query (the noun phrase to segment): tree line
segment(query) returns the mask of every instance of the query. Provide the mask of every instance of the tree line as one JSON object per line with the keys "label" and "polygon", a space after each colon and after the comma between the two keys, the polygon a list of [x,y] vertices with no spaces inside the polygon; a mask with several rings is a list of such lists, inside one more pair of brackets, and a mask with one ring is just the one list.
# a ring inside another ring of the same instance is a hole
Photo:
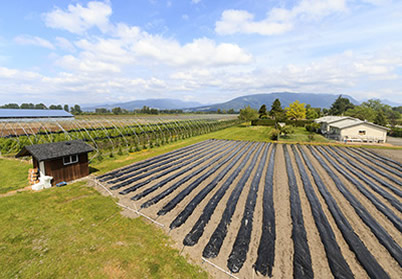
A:
{"label": "tree line", "polygon": [[53,104],[48,107],[45,104],[41,103],[37,104],[29,103],[22,103],[20,106],[16,103],[11,103],[0,106],[0,108],[9,109],[27,109],[44,110],[48,110],[46,109],[53,110],[65,110],[66,112],[70,112],[73,114],[81,114],[82,112],[81,107],[77,104],[71,107],[69,107],[68,103],[63,106],[59,104],[60,105],[55,105]]}
{"label": "tree line", "polygon": [[394,107],[381,103],[381,101],[377,99],[371,99],[359,105],[354,105],[348,98],[344,98],[341,94],[332,104],[330,108],[314,108],[307,104],[301,103],[297,100],[285,108],[283,108],[279,99],[275,99],[269,111],[264,103],[258,111],[248,106],[240,110],[239,117],[240,119],[248,121],[256,119],[265,119],[269,118],[279,122],[290,120],[315,119],[327,115],[344,116],[348,116],[375,123],[379,125],[386,126],[388,125],[393,126],[402,124],[401,122],[402,106]]}

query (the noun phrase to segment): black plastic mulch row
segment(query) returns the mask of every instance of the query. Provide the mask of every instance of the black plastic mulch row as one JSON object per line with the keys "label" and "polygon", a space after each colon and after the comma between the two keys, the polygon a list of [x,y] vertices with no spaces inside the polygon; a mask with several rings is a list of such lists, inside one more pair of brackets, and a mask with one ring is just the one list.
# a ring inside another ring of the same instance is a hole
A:
{"label": "black plastic mulch row", "polygon": [[[214,143],[209,143],[203,146],[184,151],[184,152],[179,154],[175,154],[175,156],[169,156],[169,158],[165,158],[148,166],[124,171],[124,172],[119,173],[119,177],[114,177],[114,179],[112,180],[107,181],[108,184],[114,184],[120,182],[122,182],[129,178],[132,178],[142,173],[147,172],[150,170],[155,170],[155,168],[159,168],[163,166],[176,161],[182,158],[188,157],[189,156],[195,153],[204,152],[210,148],[223,143],[221,142],[212,142]],[[157,163],[157,166],[154,165]],[[170,166],[172,165],[171,163]]]}
{"label": "black plastic mulch row", "polygon": [[[169,212],[181,201],[187,196],[196,188],[210,176],[213,174],[224,165],[233,158],[240,149],[241,148],[239,148],[234,151],[227,157],[225,159],[221,161],[215,166],[210,169],[205,173],[192,182],[184,189],[177,195],[160,209],[157,213],[157,215],[164,215]],[[184,183],[180,181],[182,185]]]}
{"label": "black plastic mulch row", "polygon": [[[395,227],[400,231],[402,227],[401,219],[397,217],[395,213],[391,210],[381,201],[373,194],[367,190],[365,186],[347,172],[344,170],[346,169],[353,172],[349,166],[338,158],[336,155],[329,150],[327,150],[330,155],[335,158],[338,163],[331,159],[331,157],[325,154],[321,147],[315,147],[323,156],[327,158],[328,162],[340,173],[356,187],[381,213],[388,218]],[[353,174],[358,175],[357,172]]]}
{"label": "black plastic mulch row", "polygon": [[294,145],[291,146],[296,161],[306,195],[308,199],[314,219],[317,228],[326,253],[329,265],[334,278],[355,278],[341,251],[336,241],[335,235],[316,195],[306,170],[298,153]]}
{"label": "black plastic mulch row", "polygon": [[273,199],[273,181],[275,161],[276,143],[275,143],[270,154],[268,168],[266,172],[264,189],[263,196],[262,228],[262,232],[259,244],[257,255],[257,259],[254,265],[255,271],[265,276],[272,277],[272,271],[274,263],[275,249],[275,241],[276,237],[275,226],[275,213]]}
{"label": "black plastic mulch row", "polygon": [[194,197],[170,224],[170,230],[178,227],[185,223],[188,218],[193,212],[198,205],[217,185],[232,168],[251,146],[251,144],[246,148],[245,148],[240,152],[236,154],[236,156],[217,176]]}
{"label": "black plastic mulch row", "polygon": [[[167,189],[162,192],[149,200],[145,202],[141,205],[141,208],[148,208],[148,207],[157,203],[164,198],[170,194],[178,188],[184,183],[185,183],[208,168],[212,165],[217,162],[221,159],[228,153],[236,147],[239,143],[235,143],[237,144],[229,149],[229,150],[213,159],[207,164],[204,166],[197,169],[193,172],[171,186]],[[224,149],[227,150],[227,148]]]}
{"label": "black plastic mulch row", "polygon": [[355,254],[357,259],[366,271],[370,278],[389,278],[388,274],[384,270],[379,264],[364,244],[356,234],[353,229],[349,222],[339,207],[335,199],[331,195],[328,190],[326,186],[323,182],[317,171],[304,151],[298,146],[299,151],[301,154],[305,163],[310,171],[313,177],[319,191],[321,195],[324,199],[337,225],[349,247]]}
{"label": "black plastic mulch row", "polygon": [[293,278],[313,278],[314,274],[312,268],[311,257],[309,247],[307,241],[307,236],[304,225],[303,215],[299,193],[296,179],[290,158],[287,145],[283,145],[283,148],[288,179],[288,182],[290,194],[290,206],[292,222],[292,237],[294,246],[293,267]]}
{"label": "black plastic mulch row", "polygon": [[252,229],[253,225],[253,221],[254,211],[257,199],[258,191],[263,169],[266,163],[267,155],[270,144],[264,144],[266,145],[261,159],[258,165],[257,170],[255,174],[251,183],[246,202],[240,228],[239,229],[237,235],[227,262],[227,266],[230,271],[234,273],[239,272],[243,265],[247,257],[251,236]]}
{"label": "black plastic mulch row", "polygon": [[[379,167],[393,174],[398,177],[401,177],[402,173],[391,168],[376,160],[371,159],[370,157],[364,154],[360,153],[355,150],[351,149],[352,152],[365,159]],[[393,181],[400,186],[402,186],[402,181],[395,178],[391,180]]]}
{"label": "black plastic mulch row", "polygon": [[[227,142],[223,144],[221,143],[215,144],[217,145],[212,146],[212,149],[207,149],[199,153],[197,157],[192,157],[187,155],[172,159],[173,162],[154,169],[151,171],[139,176],[134,177],[130,179],[113,186],[109,189],[115,190],[131,184],[145,178],[150,177],[147,180],[139,182],[121,191],[120,194],[124,195],[134,191],[155,180],[167,174],[183,167],[189,164],[189,162],[195,161],[201,158],[205,158],[205,154],[213,152],[223,147],[224,146],[233,144]],[[210,158],[210,155],[206,157],[206,158]],[[160,172],[164,170],[166,172]],[[155,175],[151,177],[151,175]]]}
{"label": "black plastic mulch row", "polygon": [[372,151],[369,152],[369,151],[365,149],[361,149],[360,152],[362,152],[372,158],[377,160],[381,160],[382,162],[383,163],[391,167],[396,169],[401,172],[402,172],[402,164],[396,161],[381,155],[377,154]]}
{"label": "black plastic mulch row", "polygon": [[227,202],[226,207],[223,213],[220,221],[217,227],[211,237],[209,241],[203,251],[203,257],[208,258],[215,257],[218,255],[224,240],[227,234],[228,228],[231,222],[231,219],[234,213],[238,201],[241,193],[254,168],[261,151],[263,144],[259,144],[258,150],[257,150],[252,159],[250,164],[241,178],[233,190]]}
{"label": "black plastic mulch row", "polygon": [[[161,181],[150,187],[146,189],[142,192],[136,195],[131,198],[133,200],[138,200],[148,195],[158,189],[162,187],[171,181],[182,175],[186,173],[195,167],[196,167],[200,164],[197,162],[178,172],[169,176]],[[170,173],[170,170],[163,173],[162,172],[160,176],[157,177],[161,177],[166,175]],[[247,143],[242,143],[239,148],[239,149],[243,147]],[[144,185],[144,182],[139,183]],[[145,184],[147,183],[149,182],[145,182]]]}
{"label": "black plastic mulch row", "polygon": [[256,144],[253,144],[248,146],[247,150],[250,149],[247,153],[245,157],[240,163],[233,173],[228,177],[222,185],[208,202],[206,206],[205,206],[201,215],[191,230],[186,236],[183,241],[183,244],[187,246],[193,246],[198,243],[198,241],[202,235],[204,231],[205,227],[209,221],[217,206],[227,191],[230,186],[239,174],[249,160],[252,154],[255,150]]}
{"label": "black plastic mulch row", "polygon": [[367,210],[360,202],[347,188],[340,180],[337,175],[333,172],[320,156],[315,152],[310,145],[309,148],[314,157],[315,157],[326,171],[333,181],[338,189],[347,200],[354,209],[356,213],[361,219],[370,229],[377,238],[380,243],[385,247],[394,259],[398,262],[401,267],[402,263],[402,252],[401,248],[393,239],[388,233],[370,214]]}
{"label": "black plastic mulch row", "polygon": [[[148,171],[141,175],[139,175],[143,172],[142,169],[130,175],[123,176],[121,179],[117,178],[114,182],[120,179],[120,182],[109,188],[115,190],[129,185],[137,181],[159,172],[167,169],[180,163],[191,160],[191,154],[196,153],[201,151],[198,149],[196,149],[174,157],[163,161],[165,162],[159,162],[157,166],[152,166],[145,170]],[[213,145],[209,145],[205,148],[201,149],[202,154],[206,153],[211,146],[215,150],[223,145],[227,145],[228,143],[220,142]],[[148,170],[152,170],[149,173]],[[108,182],[111,183],[113,182]]]}
{"label": "black plastic mulch row", "polygon": [[[175,156],[182,153],[197,147],[205,145],[216,140],[207,140],[201,142],[178,149],[175,150],[158,156],[153,157],[144,161],[139,162],[117,170],[106,173],[97,177],[100,181],[106,181],[113,178],[114,176],[119,175],[119,173],[132,169],[138,169],[159,162],[159,160],[170,158],[171,156]],[[111,178],[108,177],[113,177]]]}
{"label": "black plastic mulch row", "polygon": [[[329,147],[337,154],[344,159],[351,165],[357,169],[361,172],[373,179],[382,185],[386,187],[399,196],[402,197],[402,191],[398,189],[380,177],[376,175],[372,172],[363,167],[359,164],[354,162],[354,161],[349,159],[345,154],[340,152],[340,149],[333,147]],[[377,188],[381,189],[380,187]]]}

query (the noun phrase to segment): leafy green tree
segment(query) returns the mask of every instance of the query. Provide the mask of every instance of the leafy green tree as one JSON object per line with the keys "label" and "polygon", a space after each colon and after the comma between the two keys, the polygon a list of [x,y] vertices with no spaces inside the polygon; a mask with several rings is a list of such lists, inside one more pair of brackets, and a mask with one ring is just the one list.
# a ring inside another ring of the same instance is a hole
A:
{"label": "leafy green tree", "polygon": [[82,112],[82,111],[79,105],[77,104],[75,105],[73,105],[75,106],[70,108],[70,112],[75,115],[83,113]]}
{"label": "leafy green tree", "polygon": [[67,112],[69,112],[69,108],[68,104],[65,104],[64,106],[64,110]]}
{"label": "leafy green tree", "polygon": [[240,110],[239,119],[241,120],[250,121],[258,118],[258,112],[254,109],[249,106],[246,107]]}
{"label": "leafy green tree", "polygon": [[378,111],[376,116],[374,120],[374,123],[382,126],[386,126],[387,124],[387,120],[384,113],[382,111]]}
{"label": "leafy green tree", "polygon": [[260,108],[258,112],[259,113],[259,117],[260,119],[265,118],[267,118],[267,111],[266,106],[264,103]]}
{"label": "leafy green tree", "polygon": [[105,108],[96,108],[95,111],[96,114],[106,114],[111,112],[107,109]]}
{"label": "leafy green tree", "polygon": [[22,103],[20,107],[22,109],[34,109],[35,107],[33,103]]}
{"label": "leafy green tree", "polygon": [[232,108],[228,110],[227,113],[230,114],[236,114],[235,110]]}
{"label": "leafy green tree", "polygon": [[361,105],[359,106],[355,106],[354,108],[350,109],[347,110],[344,114],[344,115],[349,116],[360,119],[361,120],[366,120],[370,122],[373,122],[376,116],[376,112],[375,110],[371,108],[366,106]]}
{"label": "leafy green tree", "polygon": [[285,109],[286,111],[286,115],[289,119],[294,120],[306,119],[306,112],[305,105],[304,103],[300,103],[297,99],[296,101],[292,103]]}
{"label": "leafy green tree", "polygon": [[348,98],[343,98],[341,94],[334,102],[331,106],[329,113],[331,115],[343,115],[347,110],[355,108],[354,107],[354,106],[350,101]]}
{"label": "leafy green tree", "polygon": [[47,109],[46,105],[42,104],[44,103],[40,103],[35,105],[35,109]]}
{"label": "leafy green tree", "polygon": [[122,114],[122,109],[120,107],[116,107],[112,109],[112,113],[116,115]]}
{"label": "leafy green tree", "polygon": [[16,109],[20,109],[19,105],[15,103],[9,103],[11,104],[6,104],[1,107],[1,108]]}

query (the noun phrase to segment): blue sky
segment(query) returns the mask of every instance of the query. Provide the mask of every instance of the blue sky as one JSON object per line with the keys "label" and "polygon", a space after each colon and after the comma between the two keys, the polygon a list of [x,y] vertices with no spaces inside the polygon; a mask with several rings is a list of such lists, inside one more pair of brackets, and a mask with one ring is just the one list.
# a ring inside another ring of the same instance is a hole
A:
{"label": "blue sky", "polygon": [[205,103],[221,102],[242,95],[283,91],[344,94],[351,95],[357,99],[380,98],[402,103],[402,1],[380,0],[359,0],[229,1],[187,0],[179,1],[137,0],[83,1],[16,0],[3,2],[0,11],[0,104],[11,102],[78,103],[83,104],[110,103],[149,98],[174,98]]}

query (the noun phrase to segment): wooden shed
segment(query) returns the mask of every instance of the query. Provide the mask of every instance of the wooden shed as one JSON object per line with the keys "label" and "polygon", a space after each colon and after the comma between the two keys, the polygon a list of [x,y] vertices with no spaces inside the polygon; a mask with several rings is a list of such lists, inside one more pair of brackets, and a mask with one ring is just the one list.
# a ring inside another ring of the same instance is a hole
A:
{"label": "wooden shed", "polygon": [[34,168],[38,168],[40,175],[53,176],[52,185],[65,181],[66,182],[74,180],[89,175],[88,153],[94,150],[92,147],[83,141],[79,140],[74,140],[70,141],[67,141],[52,143],[41,144],[25,146],[15,157],[32,156]]}

